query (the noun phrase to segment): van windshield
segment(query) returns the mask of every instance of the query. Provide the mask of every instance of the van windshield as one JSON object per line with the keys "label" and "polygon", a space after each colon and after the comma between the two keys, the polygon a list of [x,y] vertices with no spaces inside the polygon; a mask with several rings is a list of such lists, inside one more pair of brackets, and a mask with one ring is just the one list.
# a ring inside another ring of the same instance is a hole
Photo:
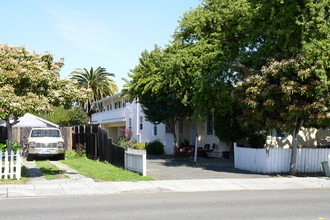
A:
{"label": "van windshield", "polygon": [[58,130],[33,130],[31,134],[31,137],[60,137],[60,134]]}

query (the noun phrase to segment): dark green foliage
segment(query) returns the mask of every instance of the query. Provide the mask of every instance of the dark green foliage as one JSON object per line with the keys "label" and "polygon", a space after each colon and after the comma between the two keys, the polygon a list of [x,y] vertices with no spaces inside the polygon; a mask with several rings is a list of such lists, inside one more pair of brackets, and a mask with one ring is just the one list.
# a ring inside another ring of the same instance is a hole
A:
{"label": "dark green foliage", "polygon": [[80,106],[77,106],[72,109],[66,109],[59,107],[55,107],[52,112],[51,114],[43,116],[44,118],[57,124],[63,127],[68,126],[72,126],[86,124],[89,120],[89,118],[85,112]]}
{"label": "dark green foliage", "polygon": [[91,91],[87,101],[84,103],[79,103],[84,109],[86,113],[90,116],[93,112],[92,103],[97,100],[109,96],[113,95],[118,92],[118,88],[115,83],[115,81],[110,78],[116,76],[112,73],[107,72],[105,68],[99,66],[99,67],[94,70],[92,66],[89,70],[85,68],[78,68],[70,74],[71,79],[77,80],[79,85],[83,88],[87,89]]}
{"label": "dark green foliage", "polygon": [[264,133],[252,133],[254,134],[250,134],[248,138],[248,142],[250,146],[250,147],[255,148],[264,148],[266,141],[267,135]]}
{"label": "dark green foliage", "polygon": [[86,146],[82,144],[79,143],[75,145],[75,149],[74,150],[77,156],[81,157],[85,155],[86,153]]}
{"label": "dark green foliage", "polygon": [[243,127],[243,126],[238,120],[242,113],[242,106],[238,103],[233,100],[233,101],[229,102],[225,102],[227,106],[223,106],[219,105],[219,108],[224,108],[220,110],[218,109],[214,110],[214,128],[216,136],[220,138],[220,140],[231,142],[229,141],[237,141],[245,137],[246,137],[248,128]]}
{"label": "dark green foliage", "polygon": [[146,148],[147,154],[154,155],[163,155],[165,153],[164,150],[164,145],[158,140],[151,142],[147,144],[146,143]]}
{"label": "dark green foliage", "polygon": [[[11,148],[14,152],[15,154],[17,150],[21,150],[22,148],[22,146],[16,141],[12,141],[12,146]],[[0,140],[0,151],[2,151],[4,153],[7,149],[8,141],[2,140]]]}

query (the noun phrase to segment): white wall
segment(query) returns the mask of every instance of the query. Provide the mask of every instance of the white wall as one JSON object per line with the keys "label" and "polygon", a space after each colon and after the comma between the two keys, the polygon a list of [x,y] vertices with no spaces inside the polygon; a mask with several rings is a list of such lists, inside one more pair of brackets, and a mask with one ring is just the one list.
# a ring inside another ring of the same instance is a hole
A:
{"label": "white wall", "polygon": [[[315,147],[319,145],[320,145],[320,141],[325,139],[325,138],[330,136],[330,128],[324,129],[306,128],[302,128],[300,132],[299,130],[298,137],[298,145],[302,146],[303,147]],[[274,137],[268,136],[267,138],[266,145],[267,147],[276,148],[289,148],[291,145],[293,137],[289,135],[287,133],[285,137]]]}
{"label": "white wall", "polygon": [[[164,148],[165,154],[169,154],[169,155],[173,154],[174,150],[173,149],[173,136],[170,134],[166,134],[166,128],[165,124],[158,124],[157,127],[157,135],[154,135],[154,124],[146,120],[144,112],[143,112],[140,104],[135,102],[127,104],[126,125],[126,129],[129,129],[129,122],[131,118],[131,124],[132,136],[136,141],[144,143],[148,143],[157,140],[164,144],[165,148],[165,150]],[[143,117],[143,125],[142,129],[140,129],[140,117]]]}
{"label": "white wall", "polygon": [[208,133],[207,135],[207,128],[206,121],[202,122],[199,122],[198,127],[198,133],[200,137],[199,144],[198,146],[200,147],[204,147],[205,144],[210,144],[211,148],[214,143],[216,146],[214,150],[207,153],[209,157],[215,157],[220,158],[218,157],[223,157],[223,152],[228,151],[230,151],[230,143],[224,142],[220,140],[219,139],[215,134],[215,132],[213,129],[213,134],[209,135]]}

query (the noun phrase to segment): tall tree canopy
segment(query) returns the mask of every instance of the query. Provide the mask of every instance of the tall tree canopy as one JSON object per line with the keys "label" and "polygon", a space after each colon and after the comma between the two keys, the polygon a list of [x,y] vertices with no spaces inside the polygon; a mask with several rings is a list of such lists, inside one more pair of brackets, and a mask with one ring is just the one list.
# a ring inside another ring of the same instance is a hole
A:
{"label": "tall tree canopy", "polygon": [[57,63],[53,59],[53,55],[48,52],[41,54],[27,51],[25,47],[19,46],[12,46],[5,44],[0,44],[0,118],[6,121],[6,125],[8,130],[8,152],[11,148],[12,134],[12,126],[18,122],[19,118],[28,112],[39,115],[49,112],[52,105],[56,105],[71,106],[74,101],[84,101],[87,97],[86,90],[79,90],[74,81],[60,80],[59,72],[64,60],[60,59]]}
{"label": "tall tree canopy", "polygon": [[180,89],[181,83],[180,85],[176,77],[173,77],[175,69],[179,68],[179,64],[175,64],[178,60],[173,58],[174,55],[156,46],[151,52],[145,51],[141,54],[140,63],[133,69],[129,75],[133,79],[130,81],[126,81],[125,89],[122,91],[132,99],[130,100],[137,99],[140,104],[142,104],[144,112],[148,120],[154,123],[165,123],[173,134],[175,139],[174,144],[176,144],[176,136],[175,123],[181,118],[187,117],[192,112],[189,103],[189,96],[187,91]]}
{"label": "tall tree canopy", "polygon": [[[161,61],[157,67],[157,71],[145,69],[146,73],[139,80],[135,80],[135,70],[131,76],[134,82],[148,85],[146,90],[136,90],[135,98],[149,90],[149,97],[160,91],[159,82],[163,83],[171,89],[164,89],[162,93],[162,100],[172,100],[172,93],[167,95],[166,91],[175,91],[176,99],[181,99],[181,103],[189,107],[195,117],[205,117],[209,111],[213,111],[215,115],[215,127],[216,133],[221,139],[234,141],[244,135],[246,131],[263,130],[277,128],[292,133],[295,137],[301,127],[317,126],[323,126],[328,123],[329,115],[329,81],[330,49],[329,0],[312,1],[308,0],[291,1],[287,0],[204,0],[202,5],[184,14],[173,36],[173,40],[161,53]],[[294,137],[291,170],[293,173],[297,143]]]}
{"label": "tall tree canopy", "polygon": [[245,122],[261,125],[265,128],[278,128],[293,134],[292,153],[290,172],[294,174],[297,148],[297,135],[301,127],[317,127],[329,125],[329,115],[330,57],[330,32],[329,1],[325,0],[316,2],[300,0],[302,1],[252,1],[255,7],[259,8],[257,16],[252,21],[251,26],[254,31],[246,40],[250,46],[242,60],[244,68],[250,68],[250,73],[238,87],[239,97],[246,106],[244,113]]}
{"label": "tall tree canopy", "polygon": [[77,80],[79,84],[82,88],[90,89],[92,91],[89,96],[87,102],[80,103],[90,117],[93,112],[92,103],[95,101],[105,97],[113,95],[118,92],[118,88],[115,83],[113,79],[109,78],[116,76],[112,73],[107,72],[105,68],[99,67],[94,70],[92,66],[90,70],[83,68],[78,68],[71,73],[71,79]]}
{"label": "tall tree canopy", "polygon": [[57,124],[62,127],[69,126],[73,126],[85,124],[89,122],[89,120],[88,116],[83,109],[79,106],[75,106],[75,107],[70,109],[66,109],[62,107],[55,107],[50,114],[44,115],[42,117],[52,122]]}

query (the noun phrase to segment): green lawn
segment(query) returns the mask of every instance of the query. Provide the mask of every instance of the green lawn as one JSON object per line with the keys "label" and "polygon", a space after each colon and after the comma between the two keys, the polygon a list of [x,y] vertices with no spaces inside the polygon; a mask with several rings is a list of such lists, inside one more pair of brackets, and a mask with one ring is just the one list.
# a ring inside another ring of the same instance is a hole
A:
{"label": "green lawn", "polygon": [[28,180],[27,174],[27,170],[25,166],[22,166],[21,169],[21,179],[19,180],[14,179],[10,179],[4,180],[6,179],[0,179],[0,185],[9,184],[25,184]]}
{"label": "green lawn", "polygon": [[143,181],[154,180],[153,178],[145,176],[145,177],[139,175],[139,174],[126,170],[116,167],[108,163],[89,159],[85,157],[78,157],[72,152],[67,153],[68,160],[62,160],[61,162],[66,164],[77,171],[86,176],[92,178],[96,181]]}
{"label": "green lawn", "polygon": [[57,167],[56,166],[51,164],[48,160],[44,160],[46,161],[36,161],[37,166],[41,171],[47,180],[58,179],[68,178],[68,176],[64,175],[62,171]]}

